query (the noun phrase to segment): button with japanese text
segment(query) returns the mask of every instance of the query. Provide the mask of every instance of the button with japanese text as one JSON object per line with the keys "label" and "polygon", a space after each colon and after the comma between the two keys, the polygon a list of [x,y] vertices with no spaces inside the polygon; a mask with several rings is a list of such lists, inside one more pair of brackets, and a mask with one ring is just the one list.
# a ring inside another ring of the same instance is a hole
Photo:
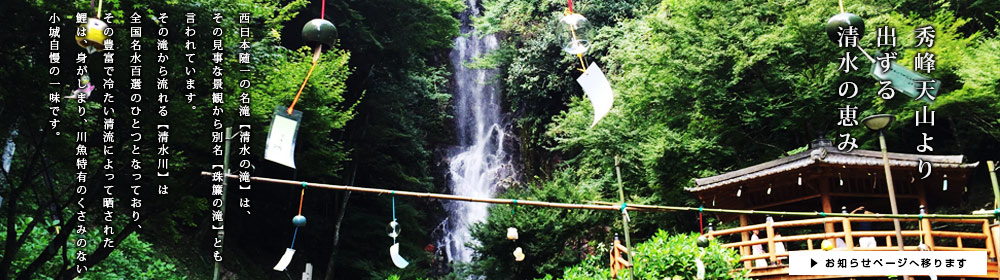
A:
{"label": "button with japanese text", "polygon": [[968,276],[987,275],[987,255],[985,251],[820,251],[797,251],[789,252],[789,275],[834,275],[867,276],[912,275]]}

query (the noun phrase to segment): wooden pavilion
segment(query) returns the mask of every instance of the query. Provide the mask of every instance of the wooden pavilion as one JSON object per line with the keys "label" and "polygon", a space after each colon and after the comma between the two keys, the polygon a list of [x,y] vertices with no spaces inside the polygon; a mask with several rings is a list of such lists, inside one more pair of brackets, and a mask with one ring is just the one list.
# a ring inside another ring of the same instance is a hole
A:
{"label": "wooden pavilion", "polygon": [[[685,189],[695,194],[705,206],[736,209],[784,211],[850,212],[860,207],[875,213],[891,213],[881,151],[868,150],[840,151],[828,140],[820,139],[810,144],[807,150],[782,158],[722,174],[695,180],[696,186]],[[739,249],[744,270],[754,279],[805,279],[879,277],[885,276],[788,276],[787,251],[819,249],[821,240],[836,240],[837,250],[864,251],[898,251],[892,220],[867,218],[819,218],[798,220],[774,217],[770,223],[762,216],[750,215],[720,214],[718,218],[724,222],[740,221],[738,227],[711,231],[704,234],[721,241],[724,247]],[[957,204],[965,192],[966,172],[979,163],[965,163],[963,155],[935,155],[888,153],[899,212],[917,214],[923,205],[928,209],[937,209]],[[998,278],[996,258],[989,222],[985,219],[962,220],[956,219],[929,219],[913,220],[901,219],[905,250],[917,250],[920,243],[934,251],[988,251],[988,276],[967,276],[971,278]],[[923,162],[930,162],[933,171],[929,177],[922,179],[917,167]],[[759,244],[765,249],[764,253],[753,254],[751,248]],[[751,241],[751,231],[759,231],[759,240]],[[866,238],[863,246],[856,246],[861,238]]]}

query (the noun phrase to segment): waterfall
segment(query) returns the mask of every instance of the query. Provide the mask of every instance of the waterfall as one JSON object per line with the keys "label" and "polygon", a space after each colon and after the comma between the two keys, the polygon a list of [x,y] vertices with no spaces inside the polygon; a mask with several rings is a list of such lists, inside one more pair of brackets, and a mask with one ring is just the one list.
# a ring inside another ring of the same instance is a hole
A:
{"label": "waterfall", "polygon": [[[473,59],[497,48],[497,38],[490,34],[477,36],[469,18],[480,15],[478,0],[467,0],[468,9],[461,14],[461,35],[454,39],[454,47],[450,54],[450,58],[454,71],[453,75],[456,135],[458,143],[449,152],[449,187],[452,193],[457,195],[488,198],[494,196],[501,181],[511,176],[510,159],[504,148],[504,141],[507,137],[501,111],[500,92],[495,81],[498,71],[494,69],[469,69],[462,63],[468,63]],[[464,245],[470,242],[475,242],[470,235],[470,225],[486,220],[488,203],[444,202],[444,207],[449,215],[442,224],[444,233],[438,248],[442,248],[448,259],[458,262],[469,262],[472,258],[473,250]]]}

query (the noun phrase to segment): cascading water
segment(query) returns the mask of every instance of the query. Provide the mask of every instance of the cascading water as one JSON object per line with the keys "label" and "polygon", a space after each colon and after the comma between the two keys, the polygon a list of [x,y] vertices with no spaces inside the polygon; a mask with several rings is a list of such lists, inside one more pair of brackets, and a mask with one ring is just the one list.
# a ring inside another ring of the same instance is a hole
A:
{"label": "cascading water", "polygon": [[[498,189],[498,183],[512,174],[509,155],[505,154],[504,141],[507,136],[501,115],[500,93],[495,82],[490,82],[499,72],[494,69],[471,69],[464,66],[473,59],[497,48],[497,38],[492,35],[477,35],[469,19],[480,14],[478,0],[467,0],[468,9],[461,14],[461,35],[454,39],[454,47],[449,56],[454,69],[454,91],[456,135],[458,145],[453,147],[449,155],[449,172],[451,192],[457,195],[488,198],[493,197]],[[444,206],[449,215],[442,224],[443,236],[439,245],[449,260],[460,262],[469,262],[472,258],[473,250],[465,245],[470,242],[475,242],[470,235],[470,226],[475,223],[484,221],[487,216],[487,203],[454,202],[445,202]]]}

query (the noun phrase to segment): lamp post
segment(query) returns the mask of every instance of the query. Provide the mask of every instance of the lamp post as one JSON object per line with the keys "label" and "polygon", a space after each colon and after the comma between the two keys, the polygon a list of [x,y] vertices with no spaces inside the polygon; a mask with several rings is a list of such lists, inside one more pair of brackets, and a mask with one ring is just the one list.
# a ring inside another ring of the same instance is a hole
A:
{"label": "lamp post", "polygon": [[[894,115],[886,114],[879,114],[869,116],[861,120],[864,125],[871,130],[879,132],[879,139],[887,185],[887,190],[889,195],[891,210],[894,215],[898,215],[898,209],[896,201],[894,187],[888,158],[888,154],[883,130],[891,124],[895,119]],[[896,234],[899,251],[904,251],[903,238],[901,232],[901,227],[898,219],[894,217],[893,221]],[[902,279],[907,280],[911,278],[904,275]]]}
{"label": "lamp post", "polygon": [[[894,215],[898,214],[898,210],[896,200],[893,182],[889,162],[885,138],[882,130],[887,127],[893,122],[895,118],[893,115],[886,114],[870,115],[860,121],[869,129],[874,131],[878,131],[880,144],[885,172],[887,186],[890,202],[891,210]],[[899,251],[903,251],[904,247],[899,220],[894,218],[893,221],[896,234]]]}

